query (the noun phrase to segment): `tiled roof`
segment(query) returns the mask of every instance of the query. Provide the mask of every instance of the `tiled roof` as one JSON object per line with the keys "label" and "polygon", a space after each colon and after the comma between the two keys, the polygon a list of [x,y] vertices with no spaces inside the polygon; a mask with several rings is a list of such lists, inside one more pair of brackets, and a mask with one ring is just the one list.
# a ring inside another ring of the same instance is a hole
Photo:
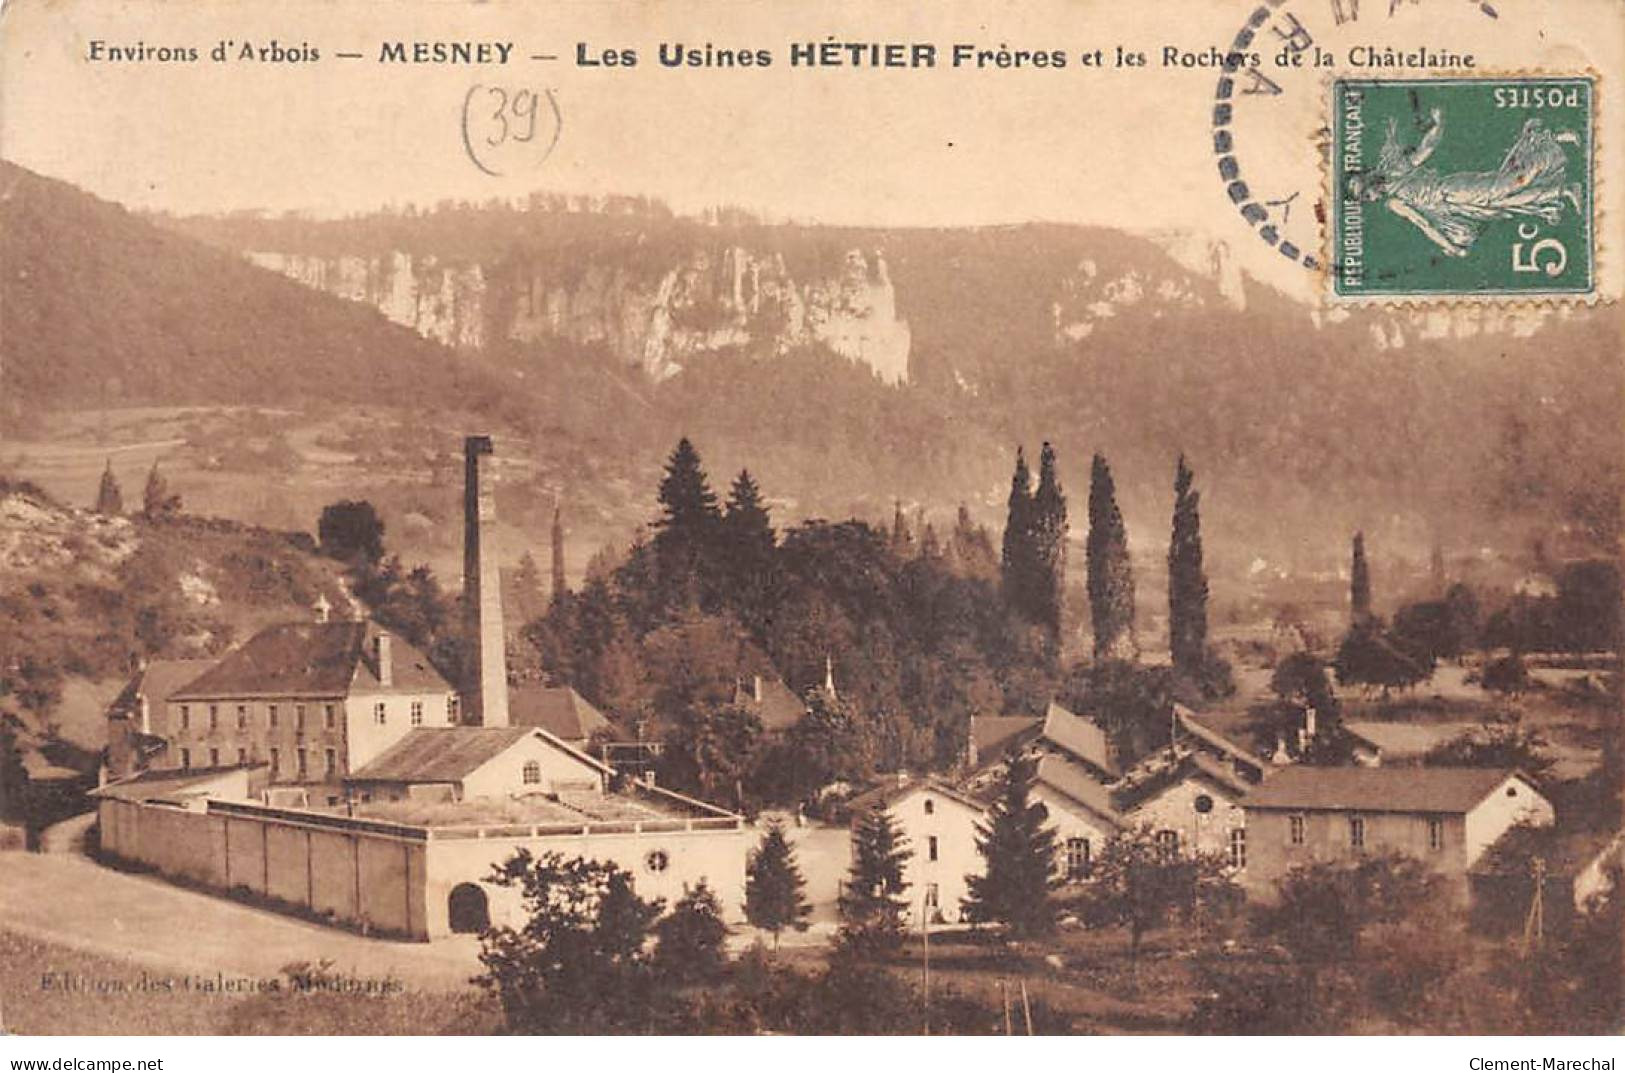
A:
{"label": "tiled roof", "polygon": [[766,731],[778,731],[790,728],[807,713],[807,707],[780,678],[772,675],[749,677],[736,685],[735,703],[746,707],[755,713]]}
{"label": "tiled roof", "polygon": [[511,686],[509,692],[509,722],[516,726],[539,727],[566,741],[585,741],[596,731],[602,729],[614,730],[613,724],[597,709],[571,687],[549,687],[526,683]]}
{"label": "tiled roof", "polygon": [[91,796],[130,801],[142,801],[169,797],[190,796],[207,791],[210,785],[222,777],[244,770],[264,769],[267,765],[262,764],[228,765],[203,768],[175,769],[150,769],[104,785],[89,792]]}
{"label": "tiled roof", "polygon": [[1028,737],[1036,735],[1043,721],[1037,717],[1025,716],[977,716],[971,720],[971,736],[976,752],[978,766],[1000,761],[1011,746],[1021,743]]}
{"label": "tiled roof", "polygon": [[1452,813],[1465,813],[1473,808],[1515,772],[1504,769],[1424,767],[1327,767],[1299,764],[1282,769],[1250,793],[1244,804],[1250,809],[1285,809]]}
{"label": "tiled roof", "polygon": [[1172,760],[1165,760],[1153,769],[1143,764],[1113,787],[1113,801],[1124,811],[1135,808],[1156,797],[1164,790],[1193,778],[1205,779],[1228,799],[1236,800],[1247,794],[1253,785],[1233,772],[1226,764],[1200,752],[1186,752]]}
{"label": "tiled roof", "polygon": [[1084,767],[1063,757],[1050,755],[1041,758],[1037,767],[1036,782],[1053,790],[1113,824],[1120,826],[1122,821],[1115,808],[1108,788],[1095,779]]}
{"label": "tiled roof", "polygon": [[1181,728],[1210,747],[1247,763],[1261,770],[1266,761],[1253,750],[1210,725],[1195,713],[1181,705],[1175,704],[1174,709],[1178,717]]}
{"label": "tiled roof", "polygon": [[419,651],[396,635],[391,637],[392,684],[387,688],[380,685],[370,646],[380,631],[366,622],[347,621],[323,623],[307,622],[278,624],[265,628],[221,659],[216,665],[170,696],[172,700],[207,700],[217,698],[275,696],[341,696],[356,692],[449,692],[452,688]]}
{"label": "tiled roof", "polygon": [[977,811],[983,811],[986,806],[974,797],[934,777],[897,779],[894,775],[879,785],[851,798],[845,806],[855,817],[876,807],[887,807],[911,793],[924,790],[934,792]]}
{"label": "tiled roof", "polygon": [[1044,718],[1042,736],[1048,742],[1111,775],[1119,774],[1118,767],[1113,759],[1105,731],[1089,720],[1078,716],[1052,701]]}
{"label": "tiled roof", "polygon": [[417,783],[457,782],[527,737],[537,737],[602,773],[613,773],[609,768],[542,729],[531,727],[452,726],[448,727],[416,727],[350,776],[347,780]]}
{"label": "tiled roof", "polygon": [[109,709],[109,714],[126,714],[134,711],[138,696],[144,695],[153,706],[160,706],[183,687],[217,664],[213,659],[187,659],[183,660],[152,660],[136,673]]}
{"label": "tiled roof", "polygon": [[415,728],[351,775],[350,779],[360,781],[418,782],[457,782],[537,730],[526,727],[451,726]]}

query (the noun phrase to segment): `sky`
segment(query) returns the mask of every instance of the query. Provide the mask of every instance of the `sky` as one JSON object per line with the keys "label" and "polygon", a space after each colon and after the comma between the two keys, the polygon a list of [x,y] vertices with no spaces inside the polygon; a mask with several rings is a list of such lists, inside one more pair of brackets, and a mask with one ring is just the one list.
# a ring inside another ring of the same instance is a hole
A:
{"label": "sky", "polygon": [[[151,0],[10,0],[0,14],[0,156],[133,208],[188,213],[256,209],[337,214],[396,204],[522,196],[534,190],[650,195],[685,213],[728,203],[777,219],[869,225],[973,225],[1038,219],[1189,233],[1227,244],[1249,272],[1289,291],[1307,292],[1312,280],[1259,241],[1239,218],[1217,175],[1210,123],[1217,72],[1210,66],[1162,66],[1164,46],[1199,55],[1230,41],[1255,4],[1248,0],[1166,0],[1133,4],[1075,0],[967,3],[581,2],[538,5],[444,2],[247,3],[236,0],[161,5]],[[1284,6],[1331,49],[1389,42],[1477,52],[1485,67],[1625,70],[1618,5],[1608,0],[1502,0],[1493,20],[1465,0],[1383,0],[1365,0],[1359,21],[1339,28],[1331,16],[1335,0],[1292,0]],[[1263,32],[1262,61],[1286,90],[1239,127],[1246,178],[1265,196],[1315,195],[1323,184],[1313,134],[1324,118],[1325,72],[1270,68],[1279,41]],[[493,91],[550,93],[562,122],[551,155],[508,141],[489,174],[469,158],[463,131],[465,111],[474,116],[470,142],[494,136],[478,114],[497,100]],[[790,44],[832,41],[935,43],[936,69],[791,68]],[[381,44],[399,41],[513,42],[504,67],[380,64]],[[768,69],[664,69],[655,58],[659,44],[771,50]],[[1065,69],[949,68],[947,49],[953,45],[1066,53]],[[198,49],[197,63],[92,61],[92,51],[138,46]],[[319,51],[321,59],[296,63],[242,62],[236,51],[271,44]],[[577,51],[636,50],[637,66],[578,66]],[[1148,54],[1144,68],[1112,68],[1117,46]],[[209,62],[211,46],[232,41],[232,62]],[[1620,99],[1618,78],[1605,80],[1605,111]],[[1078,62],[1099,47],[1108,66],[1100,70]],[[1312,197],[1299,197],[1304,225]]]}

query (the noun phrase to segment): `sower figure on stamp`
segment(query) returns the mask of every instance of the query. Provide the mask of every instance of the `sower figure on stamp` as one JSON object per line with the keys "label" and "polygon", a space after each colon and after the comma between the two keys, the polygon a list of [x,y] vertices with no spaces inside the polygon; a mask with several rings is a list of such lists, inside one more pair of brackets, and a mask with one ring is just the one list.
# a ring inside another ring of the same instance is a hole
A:
{"label": "sower figure on stamp", "polygon": [[1431,109],[1432,123],[1414,150],[1407,150],[1399,143],[1396,119],[1389,118],[1377,168],[1371,175],[1350,177],[1351,194],[1366,201],[1384,200],[1386,207],[1415,226],[1449,256],[1465,257],[1485,224],[1494,221],[1533,216],[1553,225],[1560,221],[1565,199],[1579,212],[1582,208],[1579,185],[1564,183],[1567,163],[1562,144],[1578,145],[1578,136],[1572,131],[1549,131],[1537,117],[1528,119],[1496,172],[1462,172],[1444,175],[1423,166],[1439,144],[1444,129],[1441,109]]}

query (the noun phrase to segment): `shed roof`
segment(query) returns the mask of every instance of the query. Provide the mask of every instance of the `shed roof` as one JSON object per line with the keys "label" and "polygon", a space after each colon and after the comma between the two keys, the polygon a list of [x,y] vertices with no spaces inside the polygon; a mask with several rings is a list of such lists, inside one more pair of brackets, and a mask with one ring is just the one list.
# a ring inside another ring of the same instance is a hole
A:
{"label": "shed roof", "polygon": [[509,692],[509,717],[511,725],[541,728],[566,741],[586,741],[596,731],[603,729],[614,730],[613,724],[595,707],[571,687],[548,687],[535,684],[523,683],[511,686]]}
{"label": "shed roof", "polygon": [[1429,767],[1325,767],[1301,764],[1282,769],[1250,793],[1245,802],[1247,809],[1338,810],[1388,812],[1467,813],[1512,775],[1525,779],[1518,771],[1497,768]]}
{"label": "shed roof", "polygon": [[225,776],[239,772],[267,768],[265,763],[240,765],[225,765],[202,768],[176,769],[148,769],[89,791],[89,796],[128,801],[142,801],[168,797],[191,796],[206,792],[210,786]]}
{"label": "shed roof", "polygon": [[194,680],[171,695],[171,700],[192,701],[226,698],[274,696],[341,696],[356,692],[449,692],[451,687],[418,650],[397,636],[391,638],[392,685],[382,686],[368,647],[381,631],[364,621],[280,623],[263,629]]}
{"label": "shed roof", "polygon": [[612,773],[610,769],[546,731],[533,727],[452,726],[448,727],[416,727],[348,777],[346,781],[421,783],[456,783],[529,736],[536,737],[602,773]]}
{"label": "shed roof", "polygon": [[1075,714],[1052,701],[1044,718],[1042,736],[1046,741],[1113,776],[1120,773],[1112,755],[1105,731],[1091,721]]}
{"label": "shed roof", "polygon": [[1082,766],[1063,757],[1048,754],[1039,760],[1035,781],[1040,785],[1050,788],[1115,826],[1122,826],[1122,820],[1114,806],[1110,789],[1098,781]]}
{"label": "shed roof", "polygon": [[766,731],[776,731],[788,729],[801,719],[808,711],[806,704],[792,692],[782,679],[774,675],[754,675],[736,684],[735,703],[748,708],[755,713]]}

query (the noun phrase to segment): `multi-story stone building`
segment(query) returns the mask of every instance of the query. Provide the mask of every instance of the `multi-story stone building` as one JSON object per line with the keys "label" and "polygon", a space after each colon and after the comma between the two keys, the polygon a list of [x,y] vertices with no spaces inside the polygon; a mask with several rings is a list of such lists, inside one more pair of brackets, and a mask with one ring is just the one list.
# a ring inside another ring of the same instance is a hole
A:
{"label": "multi-story stone building", "polygon": [[415,648],[368,622],[347,621],[279,624],[264,629],[166,699],[167,767],[195,768],[267,763],[272,783],[337,783],[417,727],[449,726],[457,723],[458,693]]}

